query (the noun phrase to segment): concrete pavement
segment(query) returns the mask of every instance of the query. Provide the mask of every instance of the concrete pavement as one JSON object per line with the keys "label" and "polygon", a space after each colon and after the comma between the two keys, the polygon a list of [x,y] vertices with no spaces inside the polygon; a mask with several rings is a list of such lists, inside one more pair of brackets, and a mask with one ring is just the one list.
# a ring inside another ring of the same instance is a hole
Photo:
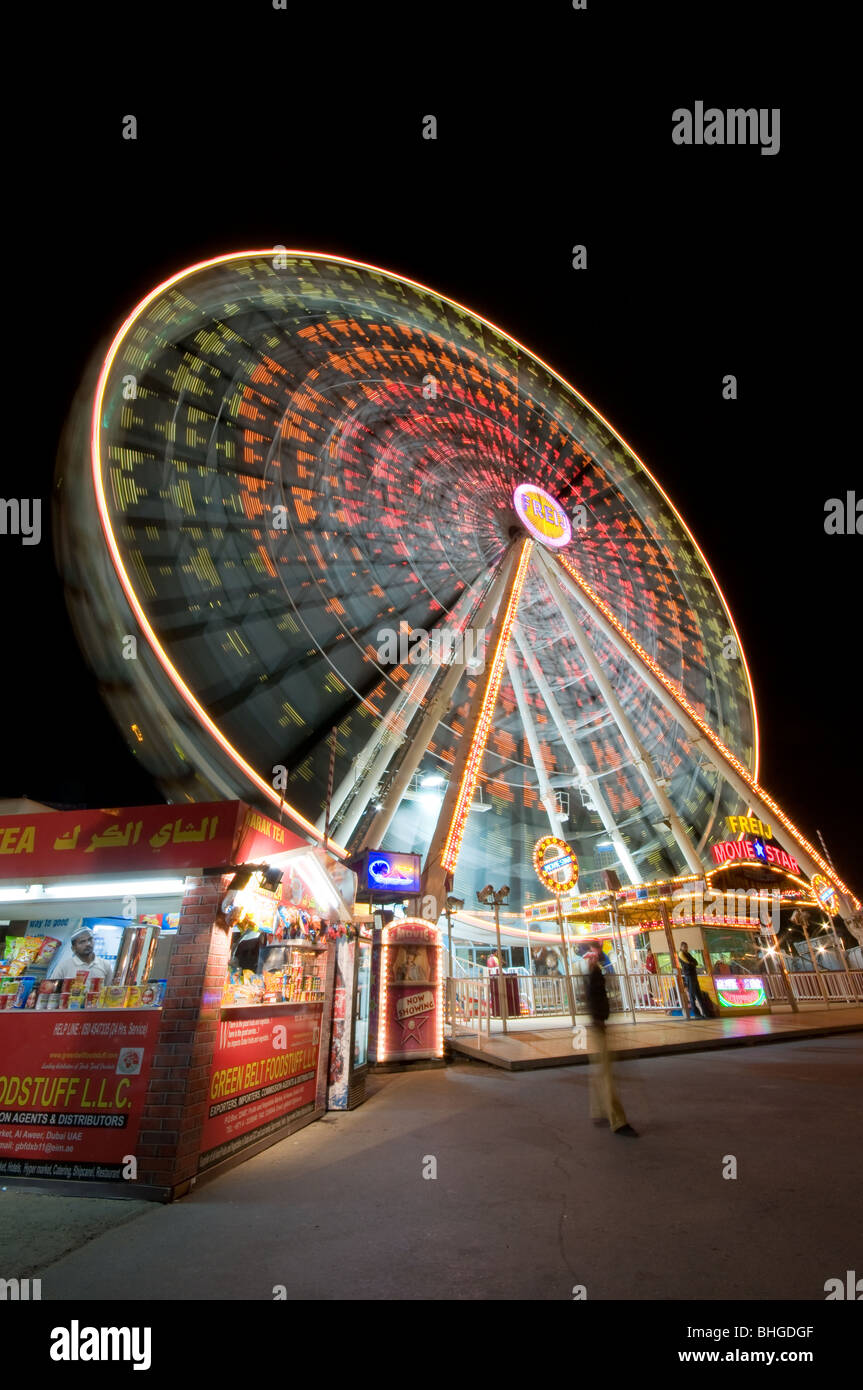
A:
{"label": "concrete pavement", "polygon": [[[769,1047],[631,1061],[618,1070],[621,1094],[639,1139],[626,1140],[589,1124],[586,1069],[514,1073],[460,1061],[444,1070],[376,1077],[367,1103],[351,1114],[331,1115],[168,1207],[112,1204],[119,1224],[92,1232],[78,1250],[68,1249],[68,1212],[94,1206],[86,1199],[3,1192],[3,1266],[5,1273],[42,1277],[42,1299],[270,1299],[279,1284],[295,1299],[570,1299],[577,1284],[593,1299],[824,1299],[824,1280],[861,1268],[859,1155],[863,1150],[860,1086],[863,1040],[853,1035]],[[34,1228],[34,1203],[42,1204],[41,1230]],[[66,1231],[52,1255],[51,1230]],[[738,1177],[723,1178],[733,1156]]]}

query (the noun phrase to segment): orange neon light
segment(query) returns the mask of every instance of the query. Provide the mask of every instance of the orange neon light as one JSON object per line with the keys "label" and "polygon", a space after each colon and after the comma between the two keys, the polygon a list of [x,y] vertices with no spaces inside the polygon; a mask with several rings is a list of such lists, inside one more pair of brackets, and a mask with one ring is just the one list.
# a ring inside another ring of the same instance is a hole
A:
{"label": "orange neon light", "polygon": [[471,803],[478,779],[481,764],[491,727],[491,722],[502,678],[507,649],[534,542],[528,539],[524,543],[507,604],[497,645],[492,660],[480,710],[441,858],[441,865],[448,872],[453,872],[456,865]]}
{"label": "orange neon light", "polygon": [[558,555],[557,560],[627,644],[710,741],[723,758],[743,779],[752,790],[828,877],[851,901],[858,912],[862,906],[848,887],[835,873],[778,805],[758,783],[755,778],[703,719],[671,680],[623,625],[612,610],[580,575],[570,562]]}
{"label": "orange neon light", "polygon": [[[121,343],[139,316],[156,295],[185,276],[225,258],[217,258],[171,278],[149,294],[124,322],[114,339],[102,367],[95,395],[93,408],[91,453],[94,490],[103,531],[115,570],[131,608],[158,661],[176,689],[202,725],[252,784],[275,805],[279,807],[317,843],[324,844],[324,834],[282,798],[276,789],[259,775],[224,736],[185,683],[160,643],[143,610],[124,565],[110,520],[103,484],[99,424],[107,379]],[[348,851],[329,838],[325,847],[337,857],[345,858]]]}
{"label": "orange neon light", "polygon": [[[459,302],[410,278],[362,261],[319,252],[278,247],[280,255],[291,257],[303,257],[357,267],[408,285],[445,303],[481,322],[519,350],[527,353],[592,411],[637,462],[681,525],[710,576],[730,623],[744,667],[754,722],[754,774],[757,778],[759,764],[759,734],[757,712],[751,677],[741,642],[728,605],[714,574],[690,530],[668,495],[641,459],[596,407],[552,367],[534,352],[497,325]],[[101,487],[101,464],[98,460],[98,421],[107,377],[121,343],[140,315],[158,295],[197,272],[230,262],[260,256],[272,256],[276,247],[222,254],[192,265],[165,280],[145,297],[122,324],[107,354],[97,386],[94,408],[93,444],[94,474],[98,478],[97,497],[104,528],[107,519]],[[181,695],[197,713],[194,700],[187,691],[178,674],[156,642],[154,652]],[[128,597],[133,593],[115,545],[109,547],[119,577]],[[234,748],[220,734],[217,739],[224,750],[244,771],[248,767]],[[260,790],[276,803],[279,799],[271,788],[251,770],[246,773]],[[318,840],[321,836],[312,828],[311,832]],[[137,600],[132,605],[137,617]],[[291,809],[290,813],[295,820],[298,814]]]}

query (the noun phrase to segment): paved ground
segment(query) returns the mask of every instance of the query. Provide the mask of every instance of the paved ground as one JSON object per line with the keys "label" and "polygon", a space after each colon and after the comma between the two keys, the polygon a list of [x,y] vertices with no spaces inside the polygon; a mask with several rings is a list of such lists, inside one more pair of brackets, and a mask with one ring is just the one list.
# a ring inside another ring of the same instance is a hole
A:
{"label": "paved ground", "polygon": [[[271,1299],[274,1285],[285,1285],[289,1299],[569,1299],[577,1283],[594,1299],[824,1299],[824,1280],[863,1268],[860,1172],[863,1114],[860,1102],[863,1038],[852,1035],[776,1046],[625,1062],[618,1069],[621,1091],[639,1139],[623,1139],[588,1123],[586,1068],[511,1073],[464,1061],[443,1070],[376,1077],[370,1100],[353,1114],[329,1116],[169,1207],[6,1191],[0,1195],[3,1274],[41,1277],[43,1299]],[[730,1154],[738,1161],[736,1181],[721,1177]],[[429,1156],[437,1162],[437,1179],[422,1178]]]}
{"label": "paved ground", "polygon": [[[609,1025],[615,1050],[622,1057],[648,1057],[677,1052],[706,1051],[729,1046],[766,1045],[785,1040],[790,1036],[827,1036],[863,1029],[863,1006],[837,1004],[824,1007],[803,1005],[796,1014],[789,1007],[775,1006],[771,1014],[726,1016],[713,1020],[641,1015],[634,1024],[629,1014],[612,1016]],[[585,1063],[587,1017],[578,1016],[575,1028],[570,1021],[514,1019],[506,1036],[498,1020],[493,1020],[492,1034],[459,1032],[450,1045],[456,1053],[511,1070]]]}

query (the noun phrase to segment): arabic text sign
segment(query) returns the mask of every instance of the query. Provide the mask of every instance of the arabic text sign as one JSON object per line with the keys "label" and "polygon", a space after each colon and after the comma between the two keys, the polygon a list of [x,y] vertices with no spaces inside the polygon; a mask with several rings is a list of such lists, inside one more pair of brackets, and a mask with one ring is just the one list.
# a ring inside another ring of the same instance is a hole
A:
{"label": "arabic text sign", "polygon": [[126,872],[132,869],[177,869],[231,862],[240,802],[215,802],[179,806],[169,805],[115,809],[86,809],[77,811],[0,817],[0,880],[106,873]]}

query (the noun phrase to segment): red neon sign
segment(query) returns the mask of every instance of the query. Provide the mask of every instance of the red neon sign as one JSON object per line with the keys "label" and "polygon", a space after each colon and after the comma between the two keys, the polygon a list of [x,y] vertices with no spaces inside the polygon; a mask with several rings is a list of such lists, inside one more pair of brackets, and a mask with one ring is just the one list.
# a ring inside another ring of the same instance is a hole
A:
{"label": "red neon sign", "polygon": [[764,853],[757,853],[754,841],[740,840],[714,844],[711,848],[711,853],[714,863],[719,864],[748,860],[785,869],[790,872],[800,875],[798,861],[774,844],[758,842]]}

